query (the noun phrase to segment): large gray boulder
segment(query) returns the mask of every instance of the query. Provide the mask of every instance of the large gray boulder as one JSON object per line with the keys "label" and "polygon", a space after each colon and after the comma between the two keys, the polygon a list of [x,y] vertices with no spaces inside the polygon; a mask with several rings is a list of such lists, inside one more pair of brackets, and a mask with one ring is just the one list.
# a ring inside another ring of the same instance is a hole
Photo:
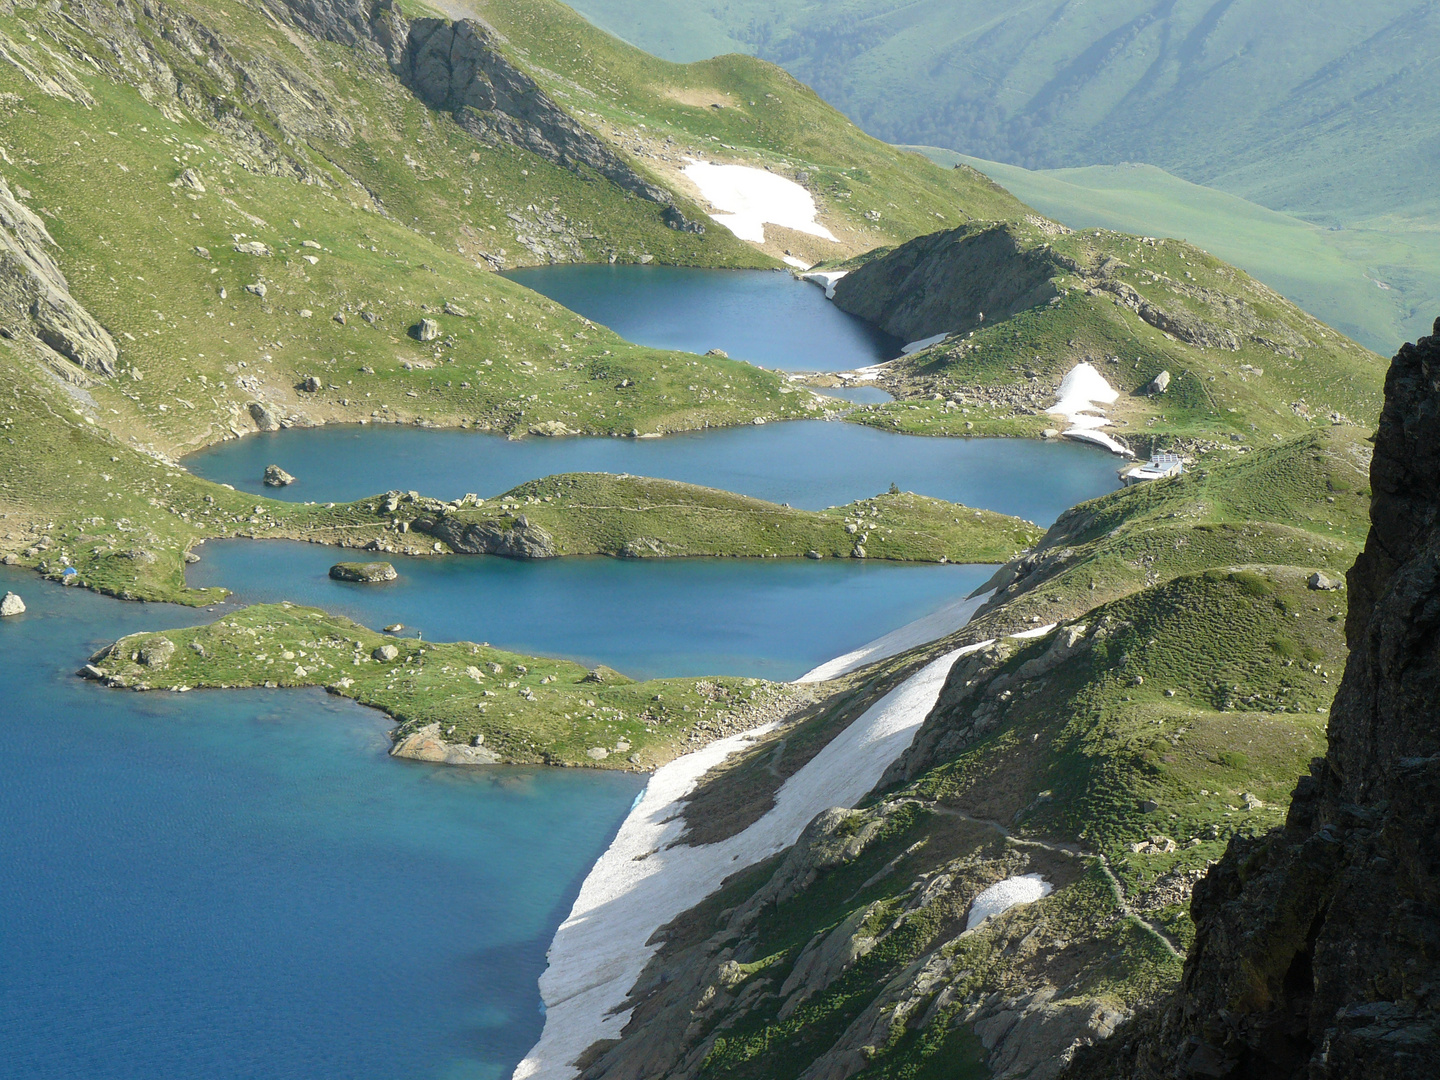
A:
{"label": "large gray boulder", "polygon": [[288,486],[296,482],[296,478],[278,465],[270,464],[264,471],[263,483],[267,486],[280,487]]}
{"label": "large gray boulder", "polygon": [[0,617],[9,617],[21,614],[26,611],[26,607],[21,596],[12,592],[6,592],[4,596],[0,601]]}

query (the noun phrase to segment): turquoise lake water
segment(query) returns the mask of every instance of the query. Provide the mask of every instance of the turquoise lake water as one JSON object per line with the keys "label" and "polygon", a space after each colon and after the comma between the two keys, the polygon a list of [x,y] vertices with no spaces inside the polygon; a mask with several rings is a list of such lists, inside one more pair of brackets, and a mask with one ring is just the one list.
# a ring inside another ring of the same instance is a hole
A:
{"label": "turquoise lake water", "polygon": [[855,369],[898,356],[904,343],[836,307],[817,286],[778,271],[734,271],[676,267],[570,264],[509,271],[506,276],[611,329],[628,340],[648,346],[702,353],[717,348],[738,359],[772,369],[840,371]]}
{"label": "turquoise lake water", "polygon": [[0,1070],[5,1080],[420,1078],[475,1080],[505,1077],[541,1030],[537,985],[550,935],[644,783],[640,777],[595,771],[442,769],[388,759],[385,717],[315,691],[135,693],[106,690],[71,674],[89,652],[119,635],[214,618],[207,612],[117,602],[0,569],[0,588],[21,592],[30,612],[0,623],[0,709],[9,747],[0,764]]}
{"label": "turquoise lake water", "polygon": [[[8,738],[0,791],[0,1080],[490,1080],[507,1077],[542,1027],[537,981],[551,935],[639,791],[644,778],[590,770],[452,769],[388,759],[387,718],[317,691],[240,691],[138,694],[104,689],[72,675],[90,652],[124,634],[208,621],[232,604],[283,599],[321,605],[377,627],[398,620],[432,640],[463,638],[610,665],[635,676],[721,672],[787,679],[974,590],[991,568],[794,560],[561,560],[533,564],[492,558],[396,559],[400,580],[373,588],[333,583],[325,573],[344,553],[305,543],[209,542],[190,581],[235,589],[233,602],[203,611],[113,601],[0,567],[0,588],[22,593],[30,612],[0,623],[0,718]],[[874,495],[891,485],[1049,523],[1069,505],[1116,488],[1116,459],[1086,446],[896,436],[844,423],[800,422],[654,439],[523,440],[385,425],[293,430],[223,444],[186,461],[198,475],[287,500],[346,501],[390,489],[493,495],[528,479],[579,469],[679,478],[813,509]],[[834,309],[815,287],[778,275],[604,267],[534,272],[541,291],[584,287],[568,301],[638,341],[702,351],[714,347],[767,366],[842,369],[880,360],[897,346]],[[260,476],[274,462],[300,477],[292,488],[264,489]]]}
{"label": "turquoise lake water", "polygon": [[[509,440],[502,436],[452,430],[439,431],[393,425],[341,425],[258,434],[220,444],[186,458],[185,466],[200,476],[258,494],[293,501],[350,501],[391,489],[412,490],[450,500],[471,491],[489,497],[533,478],[570,471],[600,471],[660,477],[700,484],[815,510],[883,493],[893,482],[904,490],[1007,513],[1047,526],[1072,504],[1118,489],[1118,458],[1097,448],[1071,443],[1013,439],[959,439],[898,435],[846,422],[794,421],[667,436],[659,439],[579,438]],[[295,484],[277,490],[261,483],[265,467],[274,462],[298,478]]]}
{"label": "turquoise lake water", "polygon": [[202,560],[187,571],[192,586],[222,584],[237,591],[231,603],[292,601],[331,609],[376,629],[399,621],[431,641],[487,641],[498,647],[609,665],[632,677],[726,674],[787,680],[970,593],[993,574],[994,567],[889,564],[871,561],[708,559],[627,560],[600,557],[526,561],[490,557],[392,558],[400,579],[375,586],[331,581],[327,569],[346,555],[335,548],[287,541],[212,541],[198,549]]}

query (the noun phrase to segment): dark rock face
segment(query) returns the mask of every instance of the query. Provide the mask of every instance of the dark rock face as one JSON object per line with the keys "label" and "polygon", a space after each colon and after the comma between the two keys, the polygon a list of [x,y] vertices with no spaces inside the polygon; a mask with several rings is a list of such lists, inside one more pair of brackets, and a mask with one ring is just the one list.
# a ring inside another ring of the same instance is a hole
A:
{"label": "dark rock face", "polygon": [[1328,751],[1299,782],[1285,827],[1261,839],[1238,839],[1192,896],[1197,936],[1176,998],[1075,1059],[1067,1077],[1218,1077],[1251,1080],[1383,1080],[1440,1076],[1440,704],[1440,328],[1433,336],[1401,349],[1390,370],[1372,467],[1372,528],[1365,550],[1348,575],[1350,660],[1331,712]]}
{"label": "dark rock face", "polygon": [[703,234],[705,225],[687,219],[668,192],[646,180],[602,140],[578,123],[526,74],[505,58],[494,30],[480,20],[405,19],[392,0],[266,0],[292,21],[316,37],[382,53],[397,76],[429,107],[453,114],[458,124],[480,139],[506,141],[574,172],[591,171],[636,196],[664,207],[663,220],[673,230]]}
{"label": "dark rock face", "polygon": [[102,376],[114,376],[118,357],[116,345],[109,334],[71,294],[67,281],[50,252],[58,249],[41,218],[20,201],[4,179],[0,179],[0,311],[9,321],[6,337],[13,337],[22,325],[59,361],[61,357],[79,371],[57,362],[50,365],[71,382],[88,382],[81,372]]}
{"label": "dark rock face", "polygon": [[914,341],[941,333],[968,331],[1047,302],[1058,294],[1051,279],[1063,271],[1048,249],[1023,250],[1014,234],[1002,225],[979,229],[963,228],[919,237],[847,275],[835,285],[834,302],[844,310],[872,322],[894,336]]}
{"label": "dark rock face", "polygon": [[527,559],[559,557],[560,552],[551,534],[522,515],[509,524],[504,520],[469,521],[453,516],[421,517],[411,523],[413,528],[442,540],[457,552],[469,554],[488,554]]}
{"label": "dark rock face", "polygon": [[407,43],[396,72],[421,100],[436,110],[451,112],[462,127],[481,139],[502,139],[570,170],[589,169],[636,196],[667,207],[665,221],[671,228],[692,231],[698,229],[673,206],[670,194],[645,180],[601,140],[575,121],[529,77],[508,61],[499,48],[494,33],[480,22],[422,18],[410,22]]}

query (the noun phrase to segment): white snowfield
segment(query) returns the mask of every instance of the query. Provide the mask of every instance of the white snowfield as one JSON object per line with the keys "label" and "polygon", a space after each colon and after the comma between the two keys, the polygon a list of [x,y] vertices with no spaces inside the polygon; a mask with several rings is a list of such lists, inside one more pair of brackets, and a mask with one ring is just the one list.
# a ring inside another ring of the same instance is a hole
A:
{"label": "white snowfield", "polygon": [[847,275],[849,271],[829,271],[827,272],[813,272],[802,275],[802,280],[819,285],[824,291],[827,299],[834,299],[836,284]]}
{"label": "white snowfield", "polygon": [[658,769],[611,845],[586,878],[570,914],[555,935],[540,986],[547,1013],[541,1039],[514,1071],[514,1080],[570,1080],[579,1073],[572,1063],[596,1040],[618,1038],[630,1015],[624,999],[659,945],[649,943],[655,931],[714,891],[727,876],[787,848],[819,813],[836,806],[851,807],[873,788],[889,765],[910,745],[918,728],[934,706],[955,658],[982,645],[943,654],[875,703],[779,788],[773,809],[742,832],[716,844],[667,848],[683,832],[679,809],[705,772],[750,744],[768,727],[730,737]]}
{"label": "white snowfield", "polygon": [[[953,633],[967,624],[975,611],[993,596],[993,591],[959,600],[929,615],[897,629],[857,649],[819,665],[799,678],[798,683],[820,682],[847,674],[867,664],[889,658],[910,649]],[[993,643],[988,640],[975,648]]]}
{"label": "white snowfield", "polygon": [[764,225],[768,223],[836,242],[837,238],[815,219],[817,211],[813,198],[804,187],[785,177],[754,167],[692,160],[683,171],[715,210],[710,216],[743,240],[758,243],[765,243]]}
{"label": "white snowfield", "polygon": [[925,349],[942,342],[950,336],[950,332],[943,332],[920,340],[908,343],[901,348],[902,355],[908,355]]}
{"label": "white snowfield", "polygon": [[990,917],[1000,914],[1016,905],[1034,902],[1050,894],[1054,887],[1037,872],[1003,880],[982,891],[972,902],[966,925],[966,931],[974,929]]}
{"label": "white snowfield", "polygon": [[1064,416],[1071,426],[1062,434],[1067,438],[1095,443],[1123,456],[1133,456],[1124,445],[1099,430],[1109,424],[1101,405],[1113,404],[1120,396],[1090,363],[1079,363],[1062,379],[1056,404],[1045,411],[1049,414]]}

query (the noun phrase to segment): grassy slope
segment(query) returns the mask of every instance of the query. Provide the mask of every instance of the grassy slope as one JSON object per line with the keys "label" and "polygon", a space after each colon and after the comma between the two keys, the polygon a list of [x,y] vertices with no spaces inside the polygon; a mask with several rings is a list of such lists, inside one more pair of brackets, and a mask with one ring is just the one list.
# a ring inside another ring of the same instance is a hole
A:
{"label": "grassy slope", "polygon": [[[443,740],[468,746],[476,736],[504,762],[650,769],[685,751],[694,739],[710,740],[711,730],[724,725],[739,730],[757,723],[752,710],[787,700],[789,689],[753,679],[662,679],[636,683],[602,667],[593,673],[573,662],[519,655],[473,643],[428,643],[390,638],[318,609],[281,604],[251,606],[203,627],[123,638],[95,663],[110,685],[137,689],[186,687],[317,686],[385,711],[400,721],[396,739],[438,722]],[[148,663],[135,659],[163,637],[176,647],[164,662]],[[372,655],[386,644],[398,653],[389,660]]]}
{"label": "grassy slope", "polygon": [[[482,252],[512,264],[537,258],[518,241],[552,223],[575,245],[572,257],[754,266],[771,260],[714,226],[701,237],[664,228],[659,209],[504,145],[484,145],[419,105],[376,58],[287,32],[246,4],[197,0],[174,9],[217,32],[222,61],[258,73],[247,94],[234,96],[164,28],[142,17],[132,31],[204,102],[230,112],[222,131],[136,60],[138,39],[43,9],[19,7],[0,15],[0,29],[34,81],[12,62],[0,66],[0,145],[9,156],[3,174],[50,228],[74,295],[114,334],[121,375],[73,392],[61,388],[22,340],[0,342],[6,430],[0,449],[0,541],[10,553],[30,551],[45,530],[55,555],[29,556],[55,574],[69,561],[82,566],[81,580],[120,595],[186,600],[178,557],[195,539],[277,520],[289,511],[193,479],[166,456],[255,428],[246,407],[258,398],[298,422],[437,422],[523,435],[534,428],[605,433],[657,432],[807,415],[810,396],[747,364],[638,347],[485,269]],[[978,177],[933,168],[861,135],[810,95],[797,89],[787,105],[763,96],[771,86],[794,87],[788,76],[753,61],[699,71],[656,66],[608,39],[587,43],[610,67],[577,73],[623,89],[615,108],[751,141],[773,150],[799,129],[835,147],[834,163],[852,151],[873,177],[865,191],[948,207],[974,193],[978,212],[997,213],[1019,206]],[[663,97],[645,80],[659,70],[666,88],[686,79],[759,95],[765,108],[719,116]],[[512,22],[533,9],[532,31],[554,46],[554,19],[578,21],[567,10],[538,2],[504,12]],[[410,332],[422,316],[440,322],[441,339],[422,345]],[[199,170],[205,191],[171,185],[186,167]],[[236,240],[266,243],[270,256],[237,253]],[[296,389],[309,374],[322,380],[318,394]],[[573,98],[578,87],[541,74]],[[442,313],[448,300],[467,314]],[[276,92],[281,74],[294,93]],[[265,283],[263,299],[244,287]]]}
{"label": "grassy slope", "polygon": [[[1014,581],[961,633],[917,652],[910,663],[968,641],[999,638],[999,644],[958,665],[952,681],[886,793],[777,860],[753,868],[666,931],[670,944],[657,962],[683,989],[649,1000],[629,1038],[664,1024],[671,1006],[697,1019],[684,1036],[685,1053],[701,1048],[707,1077],[790,1077],[837,1047],[866,1055],[866,1077],[982,1075],[984,1055],[967,1025],[1042,987],[1054,988],[1051,1006],[1079,1011],[1129,1007],[1174,984],[1189,936],[1188,888],[1234,830],[1262,831],[1282,818],[1295,772],[1324,747],[1324,714],[1344,663],[1344,594],[1307,588],[1309,572],[1347,566],[1365,537],[1365,443],[1358,431],[1335,428],[1179,479],[1133,488],[1081,505],[1061,519],[1035,553],[1012,565]],[[987,884],[1022,873],[1042,873],[1056,886],[1053,894],[963,934],[969,902]],[[797,1009],[779,992],[803,952],[833,934],[859,943],[862,959],[811,977],[816,993]],[[701,788],[706,817],[720,817],[730,787],[749,803],[783,749],[762,746]],[[1033,665],[1051,651],[1056,634],[1025,642],[1004,636],[1043,620],[1080,628],[1081,646],[1057,663]]]}
{"label": "grassy slope", "polygon": [[1341,230],[1325,229],[1214,189],[1190,183],[1153,166],[1129,165],[1034,171],[927,147],[917,148],[941,164],[969,163],[1047,215],[1075,229],[1098,228],[1183,239],[1246,270],[1318,317],[1378,352],[1391,352],[1397,342],[1425,335],[1430,329],[1423,314],[1439,304],[1434,280],[1440,272],[1440,232],[1413,229],[1395,230],[1369,225]]}
{"label": "grassy slope", "polygon": [[1077,6],[1058,0],[1016,6],[985,0],[854,0],[823,4],[810,0],[731,0],[694,3],[579,0],[579,9],[637,44],[666,56],[696,58],[707,49],[742,48],[784,65],[869,130],[895,141],[936,145],[1037,168],[1142,160],[1281,210],[1347,223],[1392,211],[1434,222],[1437,208],[1430,176],[1436,132],[1434,90],[1413,43],[1434,37],[1434,10],[1413,0],[1390,0],[1361,9],[1335,0],[1306,6],[1249,0],[1220,9],[1203,1],[1172,3],[1114,0]]}
{"label": "grassy slope", "polygon": [[[1282,440],[1331,422],[1333,412],[1354,423],[1370,424],[1378,414],[1386,362],[1380,356],[1354,344],[1244,273],[1192,245],[1094,229],[1056,237],[1027,222],[1010,228],[1022,252],[1052,254],[1082,268],[1078,274],[1057,261],[1051,280],[1058,299],[1002,320],[989,320],[966,339],[954,339],[904,358],[889,368],[911,398],[938,394],[961,401],[910,402],[872,408],[859,415],[864,421],[902,431],[938,434],[1032,434],[1064,424],[1043,414],[1061,377],[1078,361],[1092,361],[1123,398],[1106,412],[1120,421],[1113,432],[1139,449],[1180,441],[1213,446],[1216,439],[1254,444]],[[1102,277],[1122,284],[1159,309],[1235,335],[1236,350],[1192,345],[1152,326],[1095,284]],[[1164,369],[1174,378],[1164,396],[1145,396],[1142,390]]]}
{"label": "grassy slope", "polygon": [[[550,0],[528,0],[524,5],[487,0],[453,0],[443,6],[453,15],[474,12],[505,34],[516,59],[594,131],[628,151],[644,145],[638,164],[672,181],[686,150],[698,146],[708,159],[768,166],[796,177],[815,195],[821,219],[855,252],[922,234],[956,220],[1013,218],[1025,213],[1022,204],[972,171],[936,168],[865,134],[804,85],[777,68],[746,56],[727,55],[683,66],[661,61],[599,30],[568,7]],[[806,238],[791,232],[784,241],[800,245]],[[822,244],[812,248],[817,259],[831,250]],[[679,140],[675,147],[661,144],[667,136]]]}

